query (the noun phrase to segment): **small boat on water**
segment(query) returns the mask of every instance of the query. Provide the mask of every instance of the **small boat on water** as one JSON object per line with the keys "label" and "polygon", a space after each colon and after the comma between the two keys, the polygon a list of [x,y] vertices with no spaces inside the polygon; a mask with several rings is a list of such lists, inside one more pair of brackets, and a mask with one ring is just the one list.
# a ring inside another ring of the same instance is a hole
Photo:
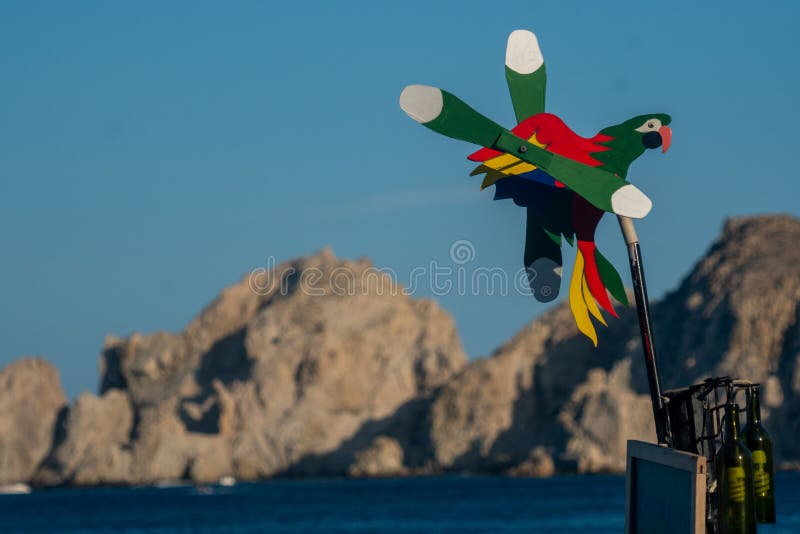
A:
{"label": "small boat on water", "polygon": [[189,487],[193,485],[190,481],[182,480],[162,480],[157,482],[152,486],[161,489],[179,488],[184,487]]}
{"label": "small boat on water", "polygon": [[0,485],[0,495],[21,494],[27,494],[31,493],[32,489],[30,486],[24,483],[14,483],[16,484]]}

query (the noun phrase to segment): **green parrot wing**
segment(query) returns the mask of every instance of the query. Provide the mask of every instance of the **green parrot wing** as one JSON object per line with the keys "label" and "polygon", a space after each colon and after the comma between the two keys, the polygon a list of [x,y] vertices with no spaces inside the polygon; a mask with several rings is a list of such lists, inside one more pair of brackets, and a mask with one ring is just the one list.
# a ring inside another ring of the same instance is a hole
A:
{"label": "green parrot wing", "polygon": [[546,69],[536,36],[532,32],[525,30],[516,30],[509,35],[506,51],[505,68],[505,74],[511,97],[516,117],[518,123],[527,118],[545,111],[546,79]]}
{"label": "green parrot wing", "polygon": [[632,218],[644,218],[652,207],[652,202],[636,187],[618,176],[555,154],[518,137],[498,124],[484,116],[450,93],[437,88],[421,85],[406,86],[400,96],[400,106],[412,119],[437,132],[446,136],[512,154],[524,161],[536,166],[564,184],[599,209]]}

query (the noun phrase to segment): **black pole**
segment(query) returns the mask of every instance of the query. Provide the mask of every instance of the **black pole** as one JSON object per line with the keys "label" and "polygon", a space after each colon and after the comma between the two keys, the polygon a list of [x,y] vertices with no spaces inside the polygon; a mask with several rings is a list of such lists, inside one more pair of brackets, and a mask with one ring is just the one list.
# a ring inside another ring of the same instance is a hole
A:
{"label": "black pole", "polygon": [[619,216],[618,220],[627,245],[631,274],[633,282],[635,298],[649,387],[653,408],[656,431],[658,443],[672,446],[672,439],[667,410],[663,400],[659,374],[657,366],[653,332],[650,314],[649,303],[639,242],[631,218]]}

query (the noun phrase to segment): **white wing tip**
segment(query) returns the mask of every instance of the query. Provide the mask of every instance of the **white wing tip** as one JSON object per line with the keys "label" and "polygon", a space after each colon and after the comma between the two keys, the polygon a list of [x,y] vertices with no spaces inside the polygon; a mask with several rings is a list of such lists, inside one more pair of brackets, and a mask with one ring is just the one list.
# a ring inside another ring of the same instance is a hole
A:
{"label": "white wing tip", "polygon": [[506,52],[506,66],[512,70],[521,74],[529,74],[534,72],[540,68],[544,63],[544,59],[542,54],[535,34],[527,30],[520,29],[514,31],[509,35]]}
{"label": "white wing tip", "polygon": [[652,202],[648,197],[632,184],[628,184],[615,191],[611,198],[611,203],[614,213],[624,216],[634,218],[642,218],[646,216],[652,208]]}
{"label": "white wing tip", "polygon": [[441,89],[424,85],[409,85],[404,88],[400,96],[400,106],[403,111],[413,119],[418,122],[423,124],[431,121],[437,118],[441,113],[443,106],[443,97]]}

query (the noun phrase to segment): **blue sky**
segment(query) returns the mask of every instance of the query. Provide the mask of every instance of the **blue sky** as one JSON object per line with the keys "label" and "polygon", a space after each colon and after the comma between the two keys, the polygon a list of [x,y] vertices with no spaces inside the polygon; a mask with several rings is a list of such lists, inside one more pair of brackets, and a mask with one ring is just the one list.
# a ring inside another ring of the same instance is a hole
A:
{"label": "blue sky", "polygon": [[[510,31],[524,27],[537,33],[548,67],[548,108],[584,136],[640,113],[667,112],[673,116],[673,146],[666,156],[651,150],[635,163],[628,176],[655,201],[652,213],[638,224],[652,297],[672,289],[713,240],[726,216],[768,212],[799,213],[796,162],[800,87],[795,26],[800,10],[795,2],[769,2],[769,9],[745,2],[301,2],[5,2],[0,3],[0,244],[3,256],[0,280],[0,367],[22,355],[40,354],[58,366],[68,395],[97,388],[97,361],[104,335],[180,329],[225,286],[274,257],[281,260],[311,253],[329,244],[342,257],[370,257],[378,266],[394,268],[402,283],[416,266],[448,262],[451,242],[468,239],[476,250],[474,265],[498,266],[513,272],[521,266],[525,212],[478,190],[480,178],[468,178],[470,145],[435,135],[408,119],[397,106],[398,95],[406,84],[421,83],[445,87],[497,121],[512,127],[513,114],[503,75],[504,44]],[[486,355],[547,307],[524,295],[447,295],[437,299],[455,318],[470,356]],[[625,251],[615,219],[604,218],[597,243],[626,276]]]}

